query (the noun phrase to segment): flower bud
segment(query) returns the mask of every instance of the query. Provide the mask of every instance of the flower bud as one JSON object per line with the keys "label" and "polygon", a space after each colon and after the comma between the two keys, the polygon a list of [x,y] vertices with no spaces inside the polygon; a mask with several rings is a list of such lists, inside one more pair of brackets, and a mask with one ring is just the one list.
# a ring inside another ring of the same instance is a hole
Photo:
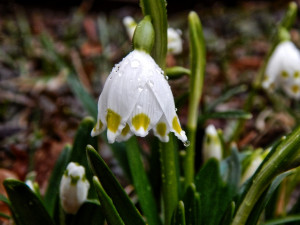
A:
{"label": "flower bud", "polygon": [[149,16],[145,16],[143,20],[138,24],[135,30],[133,38],[133,45],[135,50],[140,50],[144,51],[149,54],[151,53],[154,43],[154,36],[155,34],[153,26],[151,22],[151,17]]}
{"label": "flower bud", "polygon": [[72,162],[70,163],[69,163],[60,183],[60,198],[61,204],[65,212],[71,214],[76,214],[81,205],[82,205],[87,198],[88,192],[90,185],[88,181],[85,176],[85,168],[76,163]]}
{"label": "flower bud", "polygon": [[168,28],[167,32],[168,36],[168,52],[174,54],[174,55],[178,55],[178,54],[182,53],[182,47],[181,30],[172,28]]}
{"label": "flower bud", "polygon": [[223,153],[222,152],[222,147],[221,142],[216,129],[213,125],[210,125],[206,128],[205,133],[205,134],[203,146],[203,158],[204,162],[211,158],[215,158],[220,161],[222,158]]}

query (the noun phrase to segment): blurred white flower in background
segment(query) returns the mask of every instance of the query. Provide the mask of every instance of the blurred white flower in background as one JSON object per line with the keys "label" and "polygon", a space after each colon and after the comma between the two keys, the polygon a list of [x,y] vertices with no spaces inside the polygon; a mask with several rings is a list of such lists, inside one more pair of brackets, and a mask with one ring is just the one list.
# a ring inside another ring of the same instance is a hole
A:
{"label": "blurred white flower in background", "polygon": [[273,91],[278,88],[282,89],[289,97],[296,99],[300,99],[300,53],[296,46],[290,41],[285,41],[278,44],[270,58],[267,65],[264,80],[261,86],[269,91]]}
{"label": "blurred white flower in background", "polygon": [[215,158],[219,161],[223,160],[222,159],[223,154],[222,149],[221,141],[219,137],[218,133],[214,125],[208,125],[210,126],[206,127],[203,145],[203,158],[204,162],[205,162],[211,158]]}

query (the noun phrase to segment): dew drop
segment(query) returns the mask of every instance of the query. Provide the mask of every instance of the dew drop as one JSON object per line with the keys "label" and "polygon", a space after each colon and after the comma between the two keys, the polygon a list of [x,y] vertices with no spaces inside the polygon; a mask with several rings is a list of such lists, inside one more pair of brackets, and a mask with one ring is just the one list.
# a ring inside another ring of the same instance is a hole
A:
{"label": "dew drop", "polygon": [[186,141],[182,144],[186,147],[188,147],[190,145],[190,141],[186,140],[188,141]]}
{"label": "dew drop", "polygon": [[120,73],[119,71],[118,76],[121,77],[122,75],[121,71]]}
{"label": "dew drop", "polygon": [[175,112],[177,112],[177,110],[179,109],[175,108]]}
{"label": "dew drop", "polygon": [[143,90],[143,88],[139,86],[138,89],[139,92],[142,92]]}
{"label": "dew drop", "polygon": [[169,77],[167,76],[164,77],[166,78],[164,79],[169,80]]}
{"label": "dew drop", "polygon": [[150,87],[153,87],[154,86],[154,82],[151,80],[149,80],[148,83]]}
{"label": "dew drop", "polygon": [[137,105],[137,109],[139,110],[143,108],[142,107],[141,105]]}
{"label": "dew drop", "polygon": [[133,68],[137,68],[140,64],[138,60],[133,60],[131,63],[131,67]]}

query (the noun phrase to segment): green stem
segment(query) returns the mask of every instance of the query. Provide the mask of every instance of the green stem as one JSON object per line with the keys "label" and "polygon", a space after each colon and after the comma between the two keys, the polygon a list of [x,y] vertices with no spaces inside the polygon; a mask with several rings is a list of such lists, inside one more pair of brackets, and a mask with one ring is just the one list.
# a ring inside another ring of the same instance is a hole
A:
{"label": "green stem", "polygon": [[178,180],[176,168],[176,151],[173,142],[173,134],[170,134],[170,141],[167,143],[160,142],[160,157],[162,173],[162,190],[164,203],[165,225],[170,225],[172,216],[178,202]]}
{"label": "green stem", "polygon": [[158,65],[164,70],[167,50],[167,25],[168,27],[167,17],[166,4],[165,0],[141,0],[140,3],[144,16],[149,15],[151,16],[152,22],[155,32],[155,40],[154,47],[152,53],[152,55]]}
{"label": "green stem", "polygon": [[262,194],[266,189],[275,177],[281,173],[297,166],[299,166],[300,160],[300,150],[299,146],[300,142],[300,125],[276,148],[272,151],[268,155],[261,166],[258,170],[253,176],[251,184],[240,205],[233,220],[232,225],[242,225],[246,224],[248,217],[256,203]]}
{"label": "green stem", "polygon": [[188,138],[191,144],[187,148],[187,152],[184,163],[185,187],[192,183],[194,178],[194,167],[195,145],[195,137],[197,128],[198,110],[200,100],[202,92],[204,79],[205,67],[206,61],[205,59],[206,55],[204,39],[201,22],[198,16],[195,12],[191,12],[188,17],[189,23],[190,47],[190,59],[191,67],[190,86],[189,105],[189,109],[187,126],[187,130]]}
{"label": "green stem", "polygon": [[159,225],[160,223],[159,217],[153,192],[143,165],[138,146],[137,140],[134,136],[126,142],[126,145],[128,160],[135,189],[137,193],[142,210],[146,218],[149,225]]}

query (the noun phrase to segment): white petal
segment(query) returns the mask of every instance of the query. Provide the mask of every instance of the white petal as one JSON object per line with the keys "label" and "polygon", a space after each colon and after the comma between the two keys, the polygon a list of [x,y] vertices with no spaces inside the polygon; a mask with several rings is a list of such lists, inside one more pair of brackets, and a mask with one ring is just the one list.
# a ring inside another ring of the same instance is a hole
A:
{"label": "white petal", "polygon": [[153,129],[154,133],[154,135],[158,137],[162,142],[168,142],[169,140],[169,135],[168,135],[170,131],[170,126],[169,128],[168,122],[165,116],[166,115],[162,115],[162,116],[158,122]]}
{"label": "white petal", "polygon": [[161,108],[156,99],[156,98],[151,90],[151,83],[149,79],[148,81],[143,88],[142,86],[142,88],[141,93],[137,102],[129,118],[128,119],[128,123],[130,126],[131,131],[136,135],[139,136],[143,137],[147,135],[149,130],[153,128],[161,117],[163,113]]}
{"label": "white petal", "polygon": [[163,73],[159,67],[157,65],[157,70],[156,68],[157,73],[153,77],[153,84],[151,88],[151,89],[163,112],[167,120],[167,123],[170,128],[170,129],[182,142],[186,142],[187,138],[184,131],[181,128],[180,123],[177,116],[175,107],[173,95],[170,87],[163,74]]}

